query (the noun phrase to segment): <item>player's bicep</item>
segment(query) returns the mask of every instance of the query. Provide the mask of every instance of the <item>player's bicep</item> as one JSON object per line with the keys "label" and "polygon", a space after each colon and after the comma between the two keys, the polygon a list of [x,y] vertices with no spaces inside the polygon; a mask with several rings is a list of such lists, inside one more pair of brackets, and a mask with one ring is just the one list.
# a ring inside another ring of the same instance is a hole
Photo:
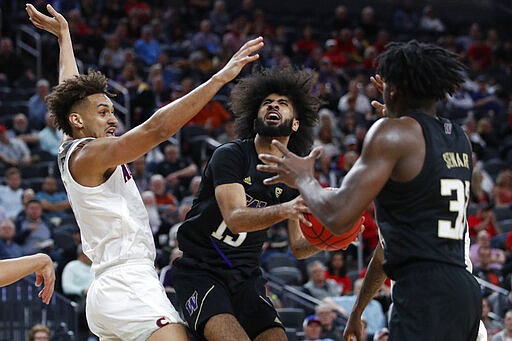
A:
{"label": "player's bicep", "polygon": [[215,191],[215,197],[224,220],[225,220],[229,227],[229,222],[232,215],[235,210],[241,208],[246,207],[246,203],[245,190],[242,184],[236,183],[229,183],[216,186]]}

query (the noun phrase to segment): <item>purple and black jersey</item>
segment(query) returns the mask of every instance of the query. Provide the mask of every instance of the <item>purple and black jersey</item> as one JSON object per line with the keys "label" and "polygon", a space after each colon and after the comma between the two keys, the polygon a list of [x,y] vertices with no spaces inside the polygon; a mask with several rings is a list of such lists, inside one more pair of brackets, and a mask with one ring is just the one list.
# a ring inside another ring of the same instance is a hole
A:
{"label": "purple and black jersey", "polygon": [[223,184],[238,183],[244,186],[246,197],[247,206],[257,208],[263,208],[267,206],[289,201],[297,196],[298,192],[283,184],[271,185],[264,185],[262,181],[270,175],[256,170],[256,165],[262,162],[258,159],[253,139],[229,142],[217,148],[205,168],[200,189],[191,209],[178,231],[178,240],[180,249],[185,253],[179,263],[207,269],[216,268],[228,269],[239,271],[241,276],[251,276],[259,272],[259,260],[264,242],[267,238],[267,230],[235,234],[225,224],[215,197],[215,187]]}

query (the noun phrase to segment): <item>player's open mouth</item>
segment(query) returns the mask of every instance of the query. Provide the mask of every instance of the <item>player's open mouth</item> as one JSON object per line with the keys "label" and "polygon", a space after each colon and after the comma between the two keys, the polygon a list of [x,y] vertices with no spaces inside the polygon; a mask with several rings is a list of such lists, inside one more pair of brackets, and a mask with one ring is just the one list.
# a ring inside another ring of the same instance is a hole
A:
{"label": "player's open mouth", "polygon": [[280,121],[281,119],[281,115],[276,111],[269,111],[265,116],[265,121],[276,122]]}
{"label": "player's open mouth", "polygon": [[106,136],[115,136],[115,131],[116,129],[117,128],[113,127],[106,130]]}

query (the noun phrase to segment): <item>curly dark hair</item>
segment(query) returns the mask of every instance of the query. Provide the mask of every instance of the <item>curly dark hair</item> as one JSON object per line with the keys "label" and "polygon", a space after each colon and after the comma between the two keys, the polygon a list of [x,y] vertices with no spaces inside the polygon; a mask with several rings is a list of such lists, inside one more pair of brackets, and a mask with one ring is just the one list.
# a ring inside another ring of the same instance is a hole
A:
{"label": "curly dark hair", "polygon": [[421,43],[415,40],[403,43],[398,43],[394,42],[387,45],[385,50],[378,58],[378,62],[377,73],[383,77],[386,83],[392,84],[396,86],[399,92],[403,94],[405,98],[412,99],[432,99],[437,100],[444,99],[447,93],[452,94],[458,86],[464,81],[467,69],[465,65],[458,59],[457,55],[443,48],[433,44]]}
{"label": "curly dark hair", "polygon": [[72,136],[72,129],[68,119],[73,107],[81,103],[87,97],[94,94],[102,93],[111,96],[107,91],[107,78],[100,72],[90,72],[92,73],[78,75],[65,80],[61,83],[53,88],[51,92],[46,99],[49,111],[55,117],[57,128],[61,130],[67,135]]}
{"label": "curly dark hair", "polygon": [[231,107],[236,119],[238,137],[243,139],[255,137],[254,123],[263,100],[270,94],[275,93],[289,98],[295,110],[296,118],[300,121],[299,130],[291,135],[288,144],[288,149],[300,156],[308,155],[314,140],[312,128],[318,121],[318,110],[320,103],[319,99],[311,93],[312,81],[312,74],[307,70],[290,68],[263,68],[240,80],[233,89],[231,93]]}

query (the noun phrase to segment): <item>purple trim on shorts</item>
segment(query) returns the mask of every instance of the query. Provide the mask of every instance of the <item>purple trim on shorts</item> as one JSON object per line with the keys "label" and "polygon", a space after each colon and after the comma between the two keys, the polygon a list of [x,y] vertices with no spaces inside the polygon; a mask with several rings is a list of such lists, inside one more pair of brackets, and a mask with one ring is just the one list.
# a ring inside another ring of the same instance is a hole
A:
{"label": "purple trim on shorts", "polygon": [[220,249],[213,239],[210,237],[211,242],[214,248],[220,255],[224,261],[230,268],[234,268],[233,264],[232,264],[226,256]]}

